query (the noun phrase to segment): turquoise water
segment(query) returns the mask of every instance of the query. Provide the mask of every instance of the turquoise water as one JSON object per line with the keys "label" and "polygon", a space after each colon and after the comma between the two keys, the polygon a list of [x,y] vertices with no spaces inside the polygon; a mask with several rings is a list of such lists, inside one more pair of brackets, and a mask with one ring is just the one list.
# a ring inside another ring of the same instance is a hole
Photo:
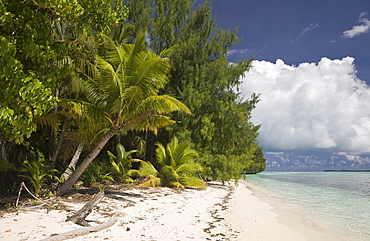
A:
{"label": "turquoise water", "polygon": [[370,173],[320,172],[299,172],[281,172],[273,173],[265,172],[259,174],[247,176],[247,181],[262,187],[271,195],[280,199],[304,211],[307,215],[318,218],[339,227],[344,231],[362,238],[365,240],[370,240]]}

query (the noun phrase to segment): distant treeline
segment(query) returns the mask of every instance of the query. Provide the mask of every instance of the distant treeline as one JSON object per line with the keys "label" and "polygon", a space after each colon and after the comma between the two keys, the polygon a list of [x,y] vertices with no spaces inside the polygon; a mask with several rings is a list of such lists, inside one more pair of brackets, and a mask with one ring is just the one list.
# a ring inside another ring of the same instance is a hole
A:
{"label": "distant treeline", "polygon": [[324,172],[370,172],[370,170],[324,170]]}

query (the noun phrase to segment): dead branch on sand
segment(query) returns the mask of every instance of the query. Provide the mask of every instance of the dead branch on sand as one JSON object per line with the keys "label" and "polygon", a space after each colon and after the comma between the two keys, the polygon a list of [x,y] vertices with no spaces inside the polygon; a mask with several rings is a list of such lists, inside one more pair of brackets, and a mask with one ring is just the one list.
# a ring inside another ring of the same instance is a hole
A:
{"label": "dead branch on sand", "polygon": [[58,241],[70,239],[89,234],[93,232],[97,232],[110,227],[116,223],[117,219],[118,218],[113,217],[104,223],[93,227],[83,228],[78,229],[67,232],[41,240],[42,241]]}

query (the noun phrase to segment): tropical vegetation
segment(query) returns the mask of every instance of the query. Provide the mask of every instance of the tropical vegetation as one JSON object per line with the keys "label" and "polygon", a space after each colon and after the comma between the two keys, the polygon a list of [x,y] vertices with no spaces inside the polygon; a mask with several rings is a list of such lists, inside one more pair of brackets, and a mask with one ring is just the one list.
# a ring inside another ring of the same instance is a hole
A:
{"label": "tropical vegetation", "polygon": [[241,40],[236,36],[237,29],[231,30],[217,29],[210,4],[193,5],[195,1],[185,0],[100,0],[96,1],[84,0],[42,0],[24,1],[0,0],[0,130],[0,181],[4,184],[0,188],[0,195],[12,196],[16,194],[21,182],[31,186],[35,195],[39,196],[48,190],[62,196],[80,180],[86,185],[91,185],[95,182],[109,182],[136,183],[142,186],[167,186],[177,188],[204,188],[207,180],[227,181],[231,179],[238,180],[246,173],[264,171],[265,161],[262,150],[257,141],[259,127],[249,121],[260,96],[253,94],[246,101],[238,90],[241,77],[251,66],[251,59],[232,63],[228,61],[228,51]]}
{"label": "tropical vegetation", "polygon": [[134,176],[145,176],[149,178],[139,186],[148,187],[164,186],[171,187],[180,188],[182,189],[186,187],[199,188],[205,189],[206,185],[200,176],[203,170],[202,166],[193,159],[199,155],[196,151],[190,147],[190,144],[185,142],[180,143],[176,136],[171,139],[173,140],[165,146],[161,143],[157,143],[156,156],[156,162],[152,164],[152,162],[142,161],[139,170],[131,170],[129,173]]}

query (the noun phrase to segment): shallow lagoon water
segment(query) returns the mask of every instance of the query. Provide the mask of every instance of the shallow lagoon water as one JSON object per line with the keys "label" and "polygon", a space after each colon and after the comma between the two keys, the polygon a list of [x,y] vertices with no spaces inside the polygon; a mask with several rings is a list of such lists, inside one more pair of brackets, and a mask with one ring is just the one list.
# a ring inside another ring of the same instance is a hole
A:
{"label": "shallow lagoon water", "polygon": [[357,236],[365,240],[370,240],[370,173],[362,172],[280,172],[264,172],[259,174],[247,176],[247,181],[262,187],[272,196],[280,199],[292,206],[302,211],[307,215],[324,221],[342,229],[344,231]]}

